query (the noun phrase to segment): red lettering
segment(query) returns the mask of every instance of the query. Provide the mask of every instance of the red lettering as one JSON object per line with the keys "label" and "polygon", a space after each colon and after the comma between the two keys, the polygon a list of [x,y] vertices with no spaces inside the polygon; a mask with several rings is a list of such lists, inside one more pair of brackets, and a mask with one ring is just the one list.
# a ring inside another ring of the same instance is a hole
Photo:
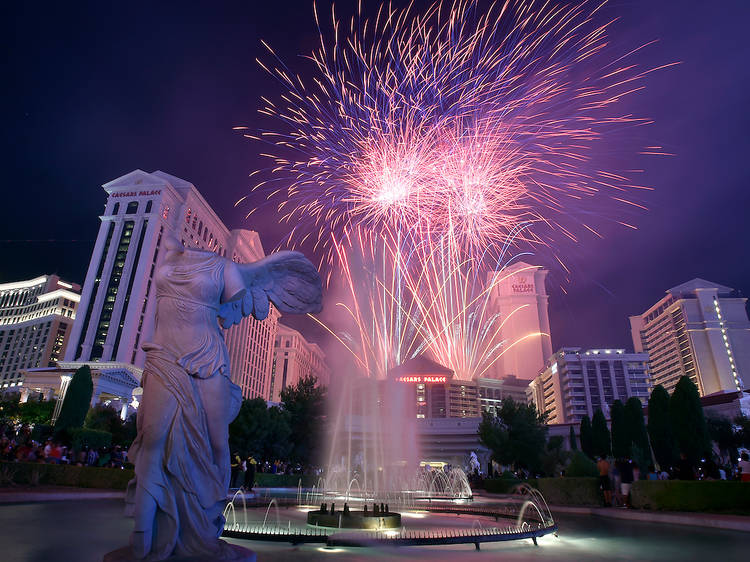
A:
{"label": "red lettering", "polygon": [[398,378],[397,381],[401,382],[410,383],[444,383],[448,380],[446,376],[403,376]]}

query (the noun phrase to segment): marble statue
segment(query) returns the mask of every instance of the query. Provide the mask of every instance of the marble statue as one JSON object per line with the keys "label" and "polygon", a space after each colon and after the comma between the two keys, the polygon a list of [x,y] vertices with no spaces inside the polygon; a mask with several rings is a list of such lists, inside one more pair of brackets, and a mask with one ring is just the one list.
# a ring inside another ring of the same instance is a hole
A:
{"label": "marble statue", "polygon": [[169,558],[192,560],[255,560],[253,552],[219,540],[225,522],[223,515],[230,479],[230,452],[228,446],[228,426],[238,413],[242,397],[240,388],[231,381],[229,358],[222,331],[249,315],[261,320],[268,316],[270,302],[282,313],[318,312],[321,308],[321,282],[317,270],[304,256],[296,252],[279,252],[254,263],[238,264],[210,252],[184,248],[176,238],[166,238],[165,243],[166,255],[155,273],[157,308],[153,340],[143,345],[147,355],[142,381],[143,395],[137,416],[138,435],[129,451],[129,457],[135,465],[135,478],[129,485],[127,498],[135,520],[130,546],[108,555],[104,560],[163,560]]}

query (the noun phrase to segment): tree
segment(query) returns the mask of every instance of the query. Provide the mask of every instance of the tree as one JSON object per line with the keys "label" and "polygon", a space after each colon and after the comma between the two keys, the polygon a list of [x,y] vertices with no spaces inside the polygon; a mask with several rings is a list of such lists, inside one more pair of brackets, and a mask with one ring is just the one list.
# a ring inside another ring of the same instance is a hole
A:
{"label": "tree", "polygon": [[289,424],[291,431],[291,439],[292,445],[291,460],[307,466],[316,460],[314,456],[322,451],[322,438],[325,396],[325,390],[316,385],[317,379],[313,376],[308,376],[300,379],[295,386],[289,386],[281,391],[281,401],[282,409],[289,414]]}
{"label": "tree", "polygon": [[55,423],[55,430],[58,432],[68,429],[73,429],[82,427],[88,411],[93,392],[93,386],[90,369],[88,365],[84,365],[75,371],[69,384],[62,406],[60,414]]}
{"label": "tree", "polygon": [[631,455],[631,444],[628,433],[625,420],[625,411],[624,406],[620,400],[615,400],[610,410],[611,422],[611,435],[612,453],[615,458],[629,458]]}
{"label": "tree", "polygon": [[601,409],[597,408],[592,419],[591,438],[591,446],[592,452],[594,457],[603,456],[609,456],[611,451],[610,432],[604,415]]}
{"label": "tree", "polygon": [[572,477],[595,477],[599,476],[597,465],[588,457],[581,452],[575,451],[572,456],[571,461],[566,469],[565,476]]}
{"label": "tree", "polygon": [[648,433],[652,449],[657,462],[663,469],[672,466],[677,458],[669,411],[670,396],[662,385],[657,385],[653,390],[648,402]]}
{"label": "tree", "polygon": [[545,453],[542,459],[542,468],[544,473],[549,476],[559,476],[567,463],[570,456],[569,452],[563,449],[564,439],[562,436],[551,436],[548,440],[545,449]]}
{"label": "tree", "polygon": [[743,415],[739,415],[741,416],[736,417],[734,421],[738,438],[738,445],[746,448],[750,448],[750,418]]}
{"label": "tree", "polygon": [[84,424],[85,429],[109,432],[112,436],[112,443],[116,445],[129,445],[134,440],[136,432],[135,425],[135,416],[131,416],[128,421],[123,421],[119,412],[110,406],[102,404],[98,404],[88,411]]}
{"label": "tree", "polygon": [[572,451],[576,451],[578,450],[575,432],[574,427],[571,425],[569,429],[569,438],[570,450]]}
{"label": "tree", "polygon": [[629,441],[631,448],[630,456],[642,470],[644,474],[647,468],[651,463],[651,457],[648,437],[643,414],[643,403],[637,397],[630,397],[626,402],[624,408],[624,416],[627,438]]}
{"label": "tree", "polygon": [[723,418],[709,418],[706,420],[708,433],[712,441],[715,442],[720,454],[720,460],[722,464],[727,464],[732,459],[738,457],[737,447],[739,446],[740,436],[739,432],[735,432],[730,419]]}
{"label": "tree", "polygon": [[42,400],[40,396],[40,399],[32,399],[20,404],[18,410],[21,423],[26,424],[49,424],[57,400]]}
{"label": "tree", "polygon": [[517,469],[524,468],[537,472],[541,469],[541,460],[545,447],[547,430],[545,414],[539,414],[533,404],[517,403],[511,397],[503,399],[496,415],[483,412],[483,418],[478,430],[480,440],[492,453],[492,458],[500,464],[513,466]]}
{"label": "tree", "polygon": [[671,424],[679,454],[685,454],[688,460],[695,466],[701,458],[710,452],[710,440],[697,386],[686,376],[681,376],[670,399],[669,409]]}
{"label": "tree", "polygon": [[[580,430],[580,437],[581,449],[583,453],[590,457],[594,457],[595,453],[594,453],[592,429],[591,422],[588,415],[584,415],[581,421]],[[606,428],[606,421],[605,426]]]}
{"label": "tree", "polygon": [[232,455],[238,453],[244,458],[250,455],[262,458],[263,456],[268,429],[268,415],[266,402],[261,397],[243,401],[238,414],[229,426],[229,445]]}

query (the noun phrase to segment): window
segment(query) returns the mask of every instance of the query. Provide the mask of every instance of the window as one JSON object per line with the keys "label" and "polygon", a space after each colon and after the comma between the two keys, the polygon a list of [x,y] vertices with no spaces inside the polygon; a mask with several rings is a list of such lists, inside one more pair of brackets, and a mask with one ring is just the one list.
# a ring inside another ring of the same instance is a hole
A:
{"label": "window", "polygon": [[131,201],[133,202],[129,202],[126,210],[126,214],[134,214],[137,212],[138,208],[138,202],[136,201]]}
{"label": "window", "polygon": [[115,215],[117,215],[119,211],[120,203],[118,202],[116,202],[113,208],[112,214]]}
{"label": "window", "polygon": [[148,200],[146,205],[145,212],[146,213],[150,213],[152,208],[152,200]]}

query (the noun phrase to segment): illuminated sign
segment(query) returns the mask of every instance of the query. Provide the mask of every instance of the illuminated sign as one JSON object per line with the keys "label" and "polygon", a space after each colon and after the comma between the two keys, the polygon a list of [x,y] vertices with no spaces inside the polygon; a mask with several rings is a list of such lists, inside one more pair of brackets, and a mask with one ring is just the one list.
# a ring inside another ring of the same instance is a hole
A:
{"label": "illuminated sign", "polygon": [[144,196],[159,195],[161,192],[161,190],[150,190],[148,191],[134,191],[113,193],[110,197],[133,197]]}
{"label": "illuminated sign", "polygon": [[400,382],[411,383],[446,383],[447,379],[446,376],[427,375],[425,376],[403,376],[396,379]]}
{"label": "illuminated sign", "polygon": [[514,293],[530,293],[534,292],[534,287],[533,283],[530,283],[526,278],[522,277],[516,278],[516,282],[512,284],[512,289]]}

